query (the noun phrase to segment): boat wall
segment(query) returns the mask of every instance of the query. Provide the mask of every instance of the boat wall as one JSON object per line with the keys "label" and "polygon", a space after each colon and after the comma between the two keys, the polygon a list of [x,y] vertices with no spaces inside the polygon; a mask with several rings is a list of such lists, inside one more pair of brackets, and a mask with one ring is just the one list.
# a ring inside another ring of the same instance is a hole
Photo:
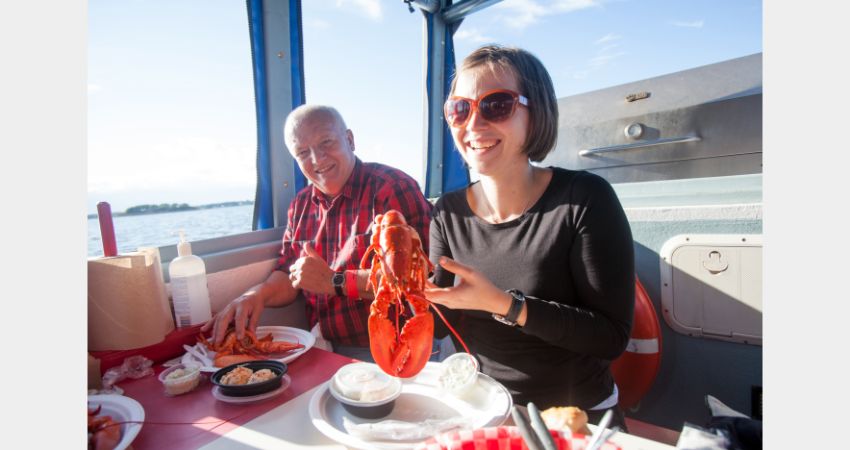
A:
{"label": "boat wall", "polygon": [[661,249],[668,240],[681,235],[709,234],[716,235],[750,235],[762,233],[762,174],[634,183],[613,184],[628,216],[635,244],[636,273],[652,299],[661,325],[662,345],[661,368],[653,386],[635,409],[626,412],[628,416],[679,431],[684,421],[700,425],[706,424],[710,417],[704,398],[709,393],[734,409],[749,415],[761,406],[752,402],[753,387],[762,387],[762,346],[685,335],[673,330],[662,316],[661,291]]}

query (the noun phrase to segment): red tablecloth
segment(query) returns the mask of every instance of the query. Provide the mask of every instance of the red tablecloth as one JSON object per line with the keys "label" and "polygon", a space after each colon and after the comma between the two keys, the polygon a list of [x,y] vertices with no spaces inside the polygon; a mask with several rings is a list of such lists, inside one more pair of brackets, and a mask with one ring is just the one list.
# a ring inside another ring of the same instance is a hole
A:
{"label": "red tablecloth", "polygon": [[[234,404],[218,401],[212,395],[211,390],[214,386],[209,380],[209,373],[195,391],[180,396],[170,397],[165,394],[163,386],[154,375],[131,381],[123,381],[117,384],[125,391],[125,395],[138,401],[145,409],[145,423],[132,445],[135,450],[156,449],[195,449],[210,442],[224,434],[309,390],[330,378],[342,366],[356,360],[316,348],[312,349],[288,365],[288,373],[292,383],[282,394],[264,401],[248,404]],[[161,365],[156,365],[157,376],[163,369]]]}

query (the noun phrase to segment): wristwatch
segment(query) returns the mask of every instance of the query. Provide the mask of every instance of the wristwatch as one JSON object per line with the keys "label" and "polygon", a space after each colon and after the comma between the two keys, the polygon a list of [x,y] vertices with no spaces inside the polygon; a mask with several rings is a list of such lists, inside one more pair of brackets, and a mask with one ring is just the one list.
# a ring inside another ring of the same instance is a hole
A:
{"label": "wristwatch", "polygon": [[332,278],[332,283],[334,287],[337,296],[343,297],[345,294],[344,288],[345,284],[345,275],[344,271],[338,271],[340,272],[335,272]]}
{"label": "wristwatch", "polygon": [[512,302],[507,315],[503,316],[499,314],[493,313],[492,317],[498,321],[509,326],[517,326],[517,322],[524,303],[525,303],[525,296],[521,291],[514,289],[506,290],[506,293],[510,294],[512,298]]}

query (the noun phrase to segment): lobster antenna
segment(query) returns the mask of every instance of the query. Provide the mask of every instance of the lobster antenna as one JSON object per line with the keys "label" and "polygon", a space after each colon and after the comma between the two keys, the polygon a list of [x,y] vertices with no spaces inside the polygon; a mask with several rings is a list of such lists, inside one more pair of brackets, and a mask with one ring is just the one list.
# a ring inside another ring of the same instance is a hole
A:
{"label": "lobster antenna", "polygon": [[455,337],[456,337],[463,347],[466,353],[471,353],[465,343],[456,331],[447,320],[439,310],[433,303],[429,302],[430,305],[440,318],[446,325]]}

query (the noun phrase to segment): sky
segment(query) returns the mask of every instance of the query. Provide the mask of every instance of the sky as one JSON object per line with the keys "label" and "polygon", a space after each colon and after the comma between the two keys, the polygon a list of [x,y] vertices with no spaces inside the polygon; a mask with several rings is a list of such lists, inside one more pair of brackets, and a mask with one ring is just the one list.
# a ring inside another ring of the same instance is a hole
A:
{"label": "sky", "polygon": [[[200,204],[253,199],[256,181],[256,127],[245,1],[241,0],[92,0],[88,2],[87,169],[87,213],[94,213],[97,202],[108,201],[114,213],[139,204],[179,203]],[[505,0],[466,18],[455,36],[457,61],[482,44],[494,42],[523,47],[535,53],[547,66],[560,98],[734,58],[762,51],[762,3],[754,0],[560,0]],[[358,157],[366,161],[378,161],[398,167],[424,184],[423,97],[423,18],[418,9],[412,14],[401,0],[310,0],[302,2],[307,102],[336,105],[354,133]]]}

